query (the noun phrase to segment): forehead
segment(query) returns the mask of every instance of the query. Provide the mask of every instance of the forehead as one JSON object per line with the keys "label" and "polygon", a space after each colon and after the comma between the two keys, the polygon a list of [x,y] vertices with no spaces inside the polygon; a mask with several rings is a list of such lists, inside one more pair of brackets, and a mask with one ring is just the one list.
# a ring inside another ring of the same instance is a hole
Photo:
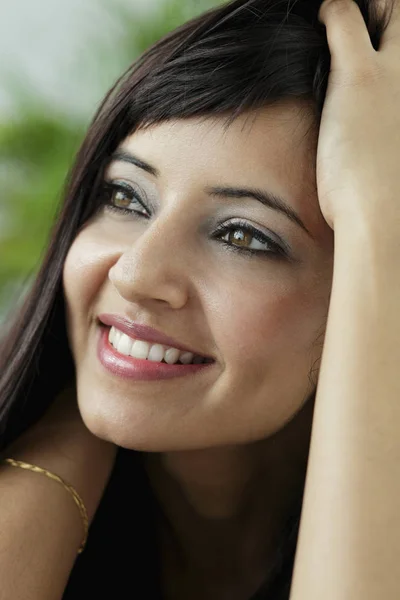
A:
{"label": "forehead", "polygon": [[315,153],[315,138],[312,119],[302,105],[287,103],[283,105],[275,105],[242,115],[227,127],[225,118],[219,117],[180,119],[157,124],[145,129],[140,129],[123,141],[120,147],[146,154],[148,159],[152,158],[162,175],[179,171],[186,173],[188,169],[201,170],[206,169],[210,177],[216,171],[220,174],[235,167],[235,175],[261,171],[270,178],[276,176],[276,179],[298,176],[303,179],[308,175],[311,181],[314,177]]}
{"label": "forehead", "polygon": [[159,185],[178,191],[190,188],[218,185],[251,186],[265,188],[285,198],[302,215],[317,236],[330,236],[331,230],[323,218],[318,201],[316,183],[316,156],[318,133],[309,103],[288,101],[242,115],[226,127],[226,117],[216,117],[181,119],[160,123],[147,128],[138,130],[124,140],[119,147],[136,155],[159,170]]}

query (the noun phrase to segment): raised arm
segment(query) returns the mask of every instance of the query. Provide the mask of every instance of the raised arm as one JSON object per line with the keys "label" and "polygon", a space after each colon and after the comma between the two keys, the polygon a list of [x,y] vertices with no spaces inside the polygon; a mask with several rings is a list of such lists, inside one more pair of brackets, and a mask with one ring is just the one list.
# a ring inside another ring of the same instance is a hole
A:
{"label": "raised arm", "polygon": [[334,270],[331,300],[317,392],[302,516],[290,600],[398,600],[400,596],[400,337],[400,175],[399,167],[400,7],[398,0],[378,52],[373,48],[359,8],[352,0],[328,0],[322,5],[332,57],[332,75],[323,114],[318,149],[318,184],[321,209],[335,232]]}
{"label": "raised arm", "polygon": [[303,509],[290,600],[397,600],[400,596],[400,575],[398,565],[400,551],[400,269],[394,257],[399,255],[399,244],[392,239],[383,240],[370,228],[355,227],[350,231],[338,231],[336,238],[337,258],[335,262],[332,294],[315,408]]}

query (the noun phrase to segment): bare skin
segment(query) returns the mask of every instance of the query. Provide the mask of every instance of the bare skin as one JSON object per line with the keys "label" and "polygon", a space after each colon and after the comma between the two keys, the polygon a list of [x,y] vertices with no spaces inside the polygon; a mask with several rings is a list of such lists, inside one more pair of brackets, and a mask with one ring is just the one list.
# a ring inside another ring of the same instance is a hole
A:
{"label": "bare skin", "polygon": [[[168,523],[160,518],[158,525],[163,557],[163,580],[165,599],[179,598],[241,600],[254,594],[262,584],[270,580],[267,569],[273,566],[276,559],[276,550],[285,520],[291,512],[291,502],[301,494],[306,468],[312,414],[315,402],[309,401],[286,427],[271,438],[247,445],[247,459],[241,449],[237,449],[238,458],[230,470],[231,479],[227,478],[227,463],[236,459],[232,448],[206,451],[196,451],[165,455],[151,453],[144,455],[146,467],[154,490]],[[214,471],[209,467],[214,462]],[[225,471],[219,470],[222,463]]]}
{"label": "bare skin", "polygon": [[[400,296],[399,245],[400,233],[400,179],[398,166],[400,118],[398,101],[400,92],[400,4],[397,0],[377,52],[372,45],[364,19],[357,3],[345,1],[323,3],[319,16],[327,29],[333,69],[321,123],[317,162],[318,188],[324,215],[332,223],[335,233],[334,278],[317,394],[303,511],[290,600],[378,600],[397,600],[400,596],[398,560],[400,549],[399,503],[400,499],[400,401],[400,320],[399,316]],[[380,8],[388,3],[376,2]]]}
{"label": "bare skin", "polygon": [[[52,600],[61,598],[83,539],[84,530],[81,516],[70,494],[58,483],[43,475],[4,464],[0,464],[0,492],[1,500],[0,523],[0,596],[1,600],[12,598],[20,600]],[[60,394],[41,419],[3,451],[1,459],[8,457],[41,467],[59,476],[78,490],[87,510],[89,525],[93,519],[114,465],[117,447],[94,436],[84,425],[77,406],[76,393],[73,386]]]}
{"label": "bare skin", "polygon": [[[148,211],[148,219],[103,211],[96,215],[79,234],[70,250],[64,269],[64,288],[67,304],[69,337],[77,369],[78,402],[84,422],[94,434],[117,445],[146,452],[146,464],[156,496],[169,518],[168,534],[160,531],[166,551],[166,587],[172,578],[180,587],[180,597],[186,597],[188,587],[199,590],[199,598],[248,598],[259,587],[274,561],[278,535],[304,479],[313,409],[306,402],[315,389],[332,280],[333,234],[319,211],[314,172],[316,139],[304,106],[287,104],[266,109],[239,119],[225,132],[222,119],[175,121],[133,133],[119,148],[139,157],[160,171],[157,177],[130,163],[115,160],[106,171],[107,182],[122,181],[134,187]],[[134,321],[155,327],[216,361],[203,376],[147,382],[124,380],[104,369],[95,353],[98,330],[97,315],[104,312],[124,315]],[[232,224],[240,220],[281,239],[291,247],[290,259],[262,253],[252,256],[229,251],[219,240],[228,239],[231,245],[267,250],[269,246],[251,236],[211,238],[218,224]],[[256,187],[279,194],[300,217],[309,233],[288,217],[251,198],[222,198],[206,194],[206,186]]]}

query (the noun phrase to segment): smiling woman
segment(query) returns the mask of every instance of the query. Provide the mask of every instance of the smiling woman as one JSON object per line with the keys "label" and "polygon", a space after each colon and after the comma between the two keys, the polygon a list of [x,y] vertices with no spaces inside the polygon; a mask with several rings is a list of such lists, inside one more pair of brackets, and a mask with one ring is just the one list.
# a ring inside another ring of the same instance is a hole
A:
{"label": "smiling woman", "polygon": [[[187,23],[154,45],[122,76],[102,104],[79,151],[46,257],[30,294],[2,344],[0,356],[0,415],[2,455],[27,461],[62,476],[84,500],[90,525],[86,550],[75,560],[81,533],[68,500],[41,477],[6,467],[0,473],[2,501],[0,556],[1,579],[9,595],[20,597],[28,585],[37,591],[31,600],[94,596],[206,600],[288,600],[302,503],[316,388],[332,283],[334,234],[320,212],[315,181],[316,143],[329,70],[329,54],[325,31],[316,18],[321,2],[236,0]],[[366,0],[360,3],[378,42],[384,26]]]}
{"label": "smiling woman", "polygon": [[[237,118],[224,133],[223,121],[175,120],[134,132],[123,141],[124,155],[138,156],[158,169],[143,169],[129,162],[112,160],[105,170],[106,189],[101,192],[96,212],[74,240],[65,261],[63,282],[68,311],[67,328],[77,370],[78,397],[83,418],[91,431],[121,446],[147,452],[186,451],[204,448],[213,456],[212,448],[255,442],[276,433],[294,416],[313,389],[308,379],[309,368],[319,358],[320,348],[313,345],[326,313],[332,276],[332,231],[318,213],[317,196],[309,191],[313,185],[304,175],[310,144],[301,143],[309,124],[297,108],[262,108],[246,127],[247,115]],[[261,202],[246,188],[266,189],[291,199],[293,214],[301,213],[313,234],[312,238],[282,211]],[[207,364],[185,366],[179,361],[179,350],[213,360]],[[165,343],[158,332],[149,340],[146,332],[134,331],[135,324],[151,326],[174,338]],[[99,326],[100,313],[112,313],[119,321],[109,320],[102,324],[115,326],[118,338],[109,340],[109,329]],[[287,162],[293,166],[290,182],[284,174]],[[142,342],[163,344],[162,356],[156,349]],[[122,377],[117,389],[109,371]],[[242,190],[240,200],[228,189]],[[165,399],[162,410],[158,402],[161,393]],[[224,196],[208,192],[225,189]],[[247,148],[244,156],[236,148]]]}

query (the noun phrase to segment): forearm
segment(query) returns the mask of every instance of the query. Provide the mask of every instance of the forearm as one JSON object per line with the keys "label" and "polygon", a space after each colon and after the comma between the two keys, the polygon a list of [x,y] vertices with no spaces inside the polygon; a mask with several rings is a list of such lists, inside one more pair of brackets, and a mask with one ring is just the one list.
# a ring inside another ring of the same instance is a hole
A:
{"label": "forearm", "polygon": [[[60,600],[62,596],[84,535],[84,526],[79,510],[70,493],[59,483],[41,474],[7,465],[0,465],[0,600]],[[54,403],[51,412],[4,451],[4,458],[9,457],[36,465],[54,473],[73,486],[81,497],[87,510],[89,525],[93,518],[112,470],[117,448],[91,435],[82,422],[72,401],[67,398],[66,405]]]}
{"label": "forearm", "polygon": [[400,550],[400,295],[399,236],[392,232],[377,231],[371,223],[370,227],[335,230],[335,255],[333,285],[324,347],[318,384],[303,509],[290,600],[397,600],[400,596],[400,576],[398,566]]}
{"label": "forearm", "polygon": [[83,535],[83,525],[78,509],[69,493],[59,484],[42,475],[13,467],[0,467],[0,600],[57,600],[61,599],[78,551]]}

